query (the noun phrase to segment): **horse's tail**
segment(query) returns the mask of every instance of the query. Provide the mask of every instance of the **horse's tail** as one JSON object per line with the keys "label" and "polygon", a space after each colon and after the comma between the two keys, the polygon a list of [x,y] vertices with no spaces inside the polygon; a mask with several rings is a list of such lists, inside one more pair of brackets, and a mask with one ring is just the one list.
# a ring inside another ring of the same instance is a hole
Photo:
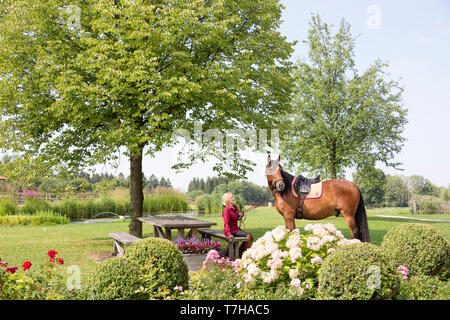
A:
{"label": "horse's tail", "polygon": [[367,219],[366,211],[363,198],[360,190],[358,189],[360,193],[360,200],[355,214],[355,218],[357,229],[357,238],[362,242],[370,242],[370,237]]}

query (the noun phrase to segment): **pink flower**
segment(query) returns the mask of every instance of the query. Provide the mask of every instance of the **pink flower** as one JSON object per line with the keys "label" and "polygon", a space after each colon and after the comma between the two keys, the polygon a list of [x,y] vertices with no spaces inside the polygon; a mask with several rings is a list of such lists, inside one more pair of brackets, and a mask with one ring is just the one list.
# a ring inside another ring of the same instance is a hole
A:
{"label": "pink flower", "polygon": [[173,289],[173,290],[182,292],[183,290],[182,286],[175,286]]}
{"label": "pink flower", "polygon": [[397,268],[397,272],[403,276],[403,279],[408,279],[409,269],[406,267],[402,265],[399,265]]}
{"label": "pink flower", "polygon": [[55,259],[62,265],[64,264],[64,263],[63,259],[62,259],[58,257],[58,258]]}

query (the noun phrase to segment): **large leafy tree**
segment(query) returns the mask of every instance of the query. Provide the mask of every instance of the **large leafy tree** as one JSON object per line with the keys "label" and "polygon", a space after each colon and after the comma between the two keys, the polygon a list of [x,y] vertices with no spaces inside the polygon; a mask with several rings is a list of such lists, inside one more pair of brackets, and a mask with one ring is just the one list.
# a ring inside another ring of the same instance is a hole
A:
{"label": "large leafy tree", "polygon": [[[130,161],[130,186],[132,214],[130,233],[142,236],[142,225],[136,218],[142,215],[142,156],[152,155],[175,142],[171,133],[178,128],[184,128],[192,132],[196,121],[202,122],[203,130],[214,128],[221,131],[239,126],[246,129],[272,128],[278,114],[286,110],[290,97],[290,55],[294,49],[278,31],[282,7],[278,0],[214,0],[106,0],[72,1],[70,6],[63,0],[5,0],[0,3],[0,147],[21,154],[26,172],[35,162],[41,171],[58,166],[63,171],[113,161],[122,149]],[[242,176],[251,166],[249,161],[234,161],[228,166],[233,174]],[[226,167],[218,164],[216,170]]]}
{"label": "large leafy tree", "polygon": [[329,25],[321,20],[320,16],[314,15],[311,20],[308,38],[304,42],[309,48],[308,58],[298,61],[294,74],[296,89],[293,114],[285,119],[284,129],[281,133],[282,141],[282,151],[289,167],[297,171],[306,171],[310,173],[321,173],[323,177],[332,178],[343,177],[346,168],[354,167],[359,168],[371,166],[378,161],[390,166],[396,167],[400,164],[391,161],[402,148],[404,139],[401,135],[407,120],[407,111],[402,104],[401,94],[403,90],[396,81],[387,79],[386,64],[378,60],[360,74],[356,68],[354,50],[356,43],[356,37],[352,36],[349,24],[343,19],[336,34],[332,34]]}
{"label": "large leafy tree", "polygon": [[370,206],[381,206],[385,199],[386,186],[387,182],[386,176],[384,172],[380,169],[372,167],[367,166],[357,171],[353,175],[353,180],[358,186],[363,196],[365,203]]}

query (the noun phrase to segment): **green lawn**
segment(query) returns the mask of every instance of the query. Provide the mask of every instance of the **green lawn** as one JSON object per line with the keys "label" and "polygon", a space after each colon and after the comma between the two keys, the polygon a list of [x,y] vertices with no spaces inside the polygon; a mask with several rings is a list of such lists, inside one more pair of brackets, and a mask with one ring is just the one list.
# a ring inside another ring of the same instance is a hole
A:
{"label": "green lawn", "polygon": [[[0,226],[0,258],[11,265],[20,267],[24,261],[29,260],[36,264],[43,263],[46,259],[47,250],[57,250],[60,257],[65,260],[65,266],[76,265],[80,267],[82,275],[88,273],[97,262],[93,259],[92,254],[112,252],[113,242],[108,236],[108,232],[128,231],[128,221],[91,224],[77,224],[53,226],[16,226],[12,227]],[[381,218],[376,215],[406,216],[442,220],[450,220],[450,214],[432,215],[411,215],[407,209],[382,209],[368,210],[368,220],[372,243],[380,244],[385,234],[391,227],[403,223],[411,222],[428,223],[441,231],[450,240],[450,223],[427,222],[390,218]],[[248,212],[243,229],[252,233],[256,240],[267,231],[284,224],[282,217],[274,208],[258,208]],[[302,229],[307,223],[332,223],[344,233],[345,237],[350,238],[350,233],[344,220],[341,216],[333,217],[320,221],[296,220],[296,227]],[[223,229],[223,220],[220,214],[200,217],[200,219],[217,222],[215,229]],[[152,225],[144,224],[144,237],[153,236]],[[176,237],[175,231],[172,237]]]}

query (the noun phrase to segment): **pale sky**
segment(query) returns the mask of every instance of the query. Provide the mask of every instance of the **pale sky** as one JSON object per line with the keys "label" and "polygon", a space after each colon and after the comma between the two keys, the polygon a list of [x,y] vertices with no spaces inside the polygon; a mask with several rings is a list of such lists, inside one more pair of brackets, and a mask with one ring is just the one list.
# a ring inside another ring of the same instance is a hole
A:
{"label": "pale sky", "polygon": [[[441,0],[427,1],[417,1],[403,0],[387,1],[311,0],[307,1],[293,0],[282,0],[285,6],[281,31],[290,41],[298,40],[293,58],[304,57],[308,51],[302,41],[306,39],[311,13],[319,13],[325,22],[335,25],[334,32],[343,17],[352,25],[352,33],[359,36],[355,50],[357,68],[361,73],[378,58],[388,62],[392,79],[399,80],[404,89],[403,99],[405,107],[409,110],[407,126],[403,135],[407,138],[403,151],[397,155],[394,160],[402,163],[403,172],[380,166],[386,173],[404,175],[420,174],[440,186],[447,186],[450,182],[450,142],[450,78],[450,1]],[[182,191],[186,191],[190,180],[195,177],[215,176],[212,163],[196,165],[180,174],[170,169],[174,162],[175,153],[170,148],[156,154],[154,158],[145,157],[143,169],[146,177],[153,173],[158,177],[169,177],[174,187]],[[249,181],[262,185],[266,185],[264,170],[267,155],[261,154],[253,157],[258,164],[254,172],[247,175]],[[129,163],[123,155],[119,167],[113,170],[105,166],[98,166],[98,171],[129,174]],[[346,179],[352,179],[350,170]]]}

